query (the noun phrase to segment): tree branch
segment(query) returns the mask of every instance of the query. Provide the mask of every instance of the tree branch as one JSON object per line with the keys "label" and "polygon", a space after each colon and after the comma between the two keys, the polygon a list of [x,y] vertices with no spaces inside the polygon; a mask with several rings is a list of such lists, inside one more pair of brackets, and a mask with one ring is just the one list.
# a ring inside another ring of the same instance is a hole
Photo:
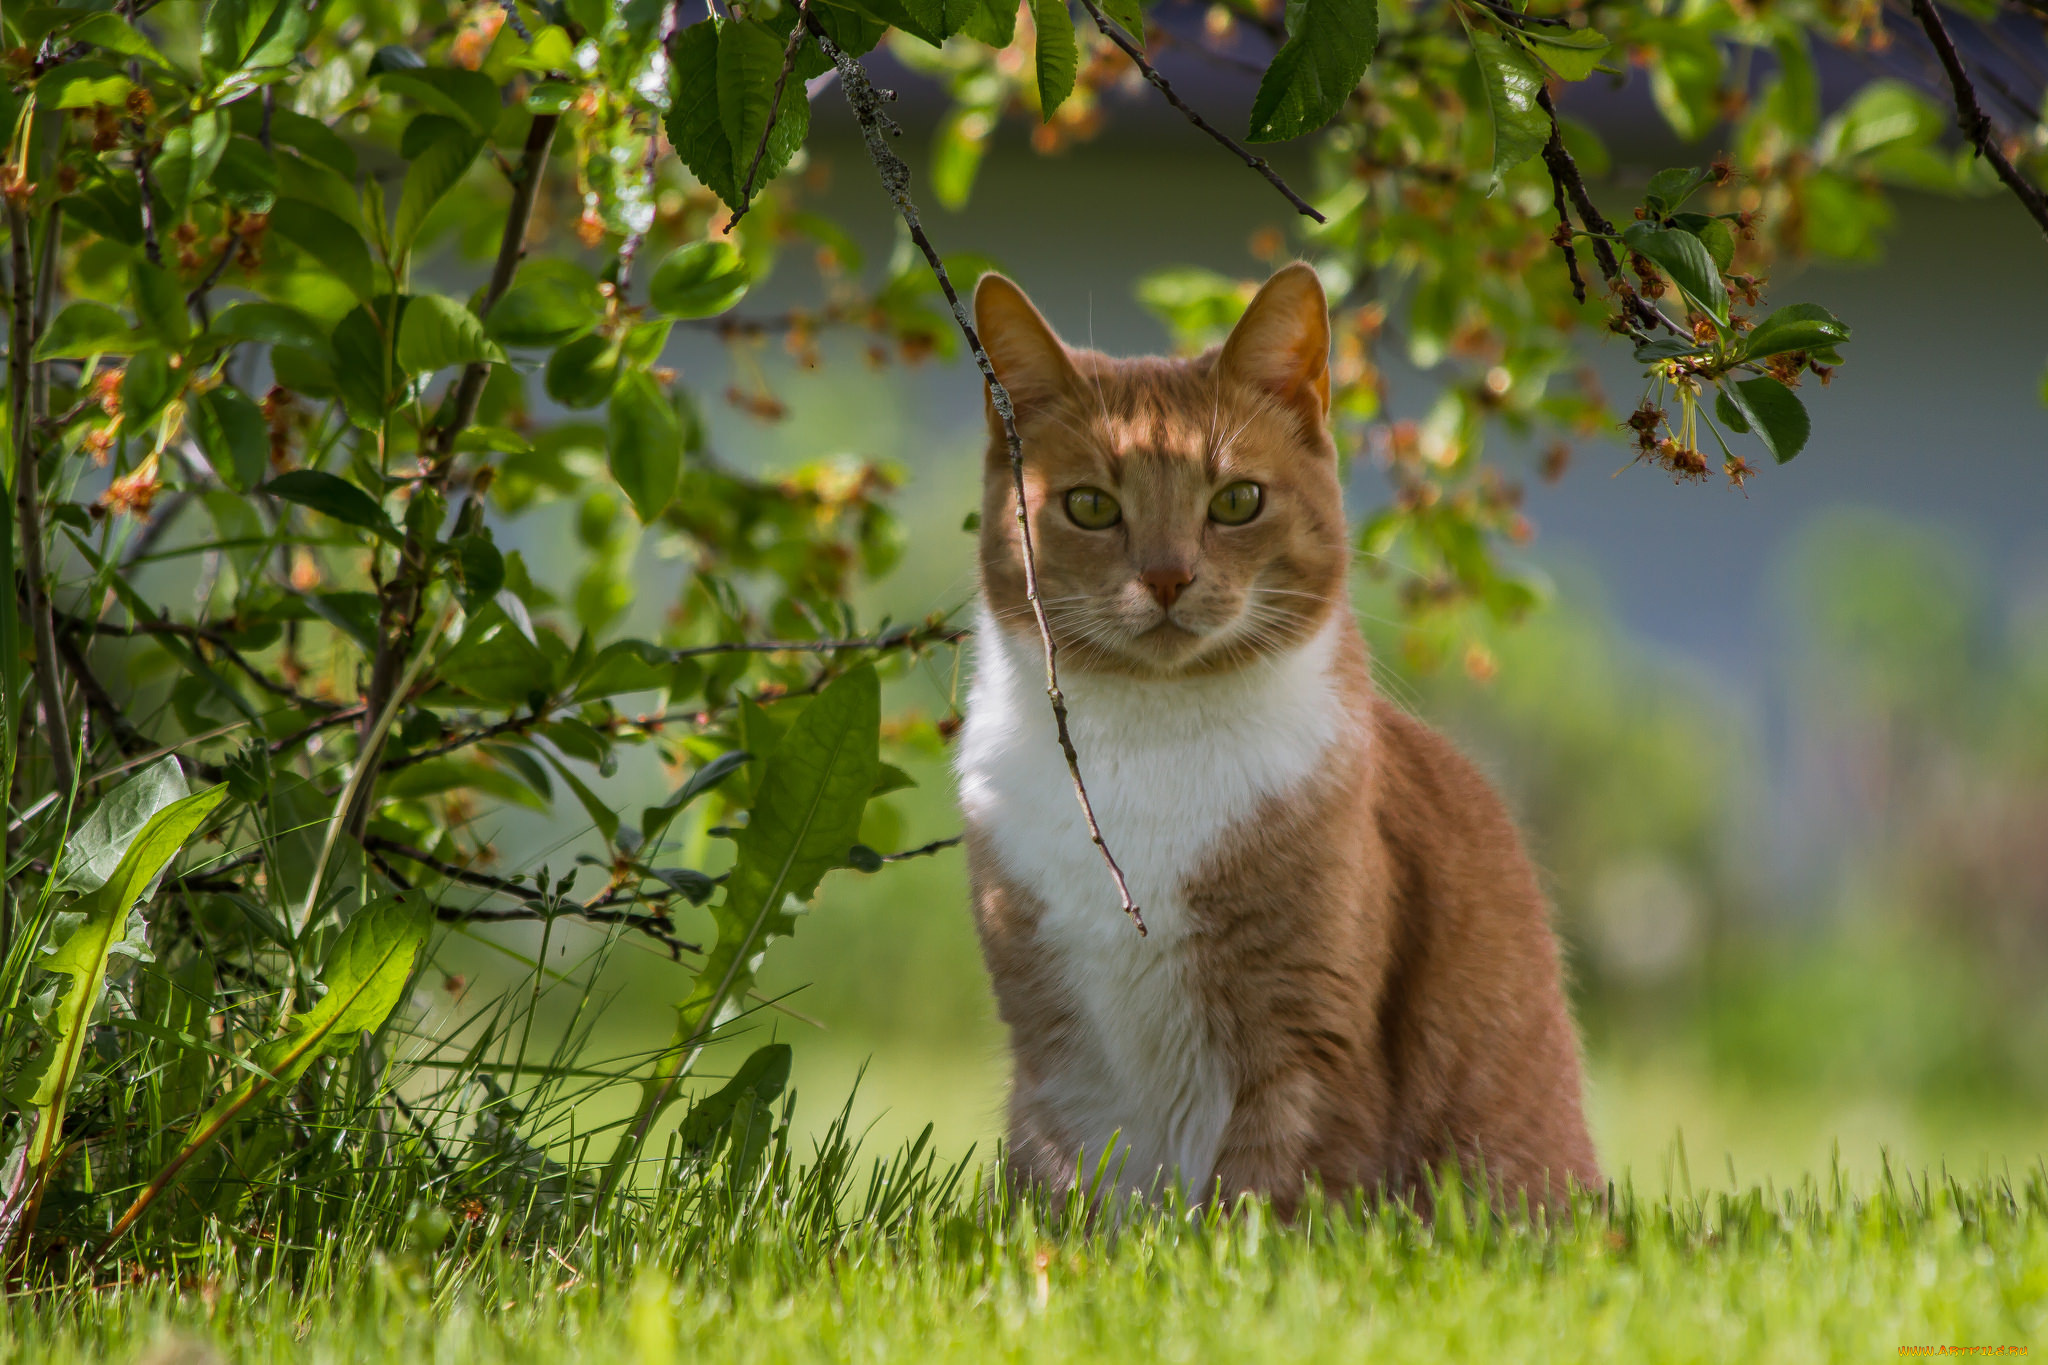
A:
{"label": "tree branch", "polygon": [[[1554,199],[1562,215],[1564,198],[1568,195],[1584,224],[1601,274],[1621,297],[1624,319],[1632,315],[1646,330],[1662,326],[1677,335],[1690,335],[1642,298],[1622,277],[1621,266],[1608,240],[1617,234],[1614,226],[1595,205],[1573,158],[1563,144],[1557,112],[1547,89],[1540,88],[1536,99],[1551,121],[1551,132],[1541,154],[1553,181]],[[1567,243],[1561,240],[1577,291],[1584,286],[1577,272],[1575,255]]]}
{"label": "tree branch", "polygon": [[1956,106],[1958,127],[2044,232],[2048,234],[2048,197],[2011,163],[1997,143],[1994,126],[1978,100],[1975,89],[1933,0],[1911,0],[1911,7],[1946,72]]}
{"label": "tree branch", "polygon": [[908,190],[910,170],[886,143],[884,127],[901,134],[880,108],[882,98],[861,64],[838,47],[813,17],[805,21],[826,55],[835,63],[850,107],[861,127],[866,146],[882,183],[938,281],[987,386],[1006,441],[1015,494],[1027,598],[1031,606],[1044,657],[1048,694],[1058,739],[1090,839],[1100,852],[1125,911],[1142,936],[1146,928],[1121,868],[1102,836],[1081,772],[1079,760],[1070,735],[1065,700],[1057,677],[1057,649],[1039,591],[1024,476],[1022,447],[1010,394],[997,375],[935,247],[926,235]]}
{"label": "tree branch", "polygon": [[1225,147],[1264,178],[1303,215],[1320,224],[1326,222],[1325,216],[1302,198],[1275,172],[1264,158],[1255,155],[1234,139],[1209,123],[1180,97],[1162,75],[1150,64],[1140,43],[1107,18],[1095,0],[1081,0],[1100,32],[1126,54],[1147,80],[1160,92],[1170,105],[1183,114],[1193,126]]}

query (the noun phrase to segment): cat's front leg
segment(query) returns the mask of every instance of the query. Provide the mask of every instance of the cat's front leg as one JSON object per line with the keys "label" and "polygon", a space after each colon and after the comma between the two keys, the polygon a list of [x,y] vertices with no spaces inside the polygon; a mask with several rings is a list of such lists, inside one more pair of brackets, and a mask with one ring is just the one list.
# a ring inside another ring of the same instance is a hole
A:
{"label": "cat's front leg", "polygon": [[1282,1217],[1291,1217],[1310,1171],[1309,1157],[1315,1136],[1315,1115],[1321,1106],[1320,1083],[1306,1067],[1295,1067],[1240,1084],[1207,1193],[1229,1202],[1246,1193],[1269,1197]]}

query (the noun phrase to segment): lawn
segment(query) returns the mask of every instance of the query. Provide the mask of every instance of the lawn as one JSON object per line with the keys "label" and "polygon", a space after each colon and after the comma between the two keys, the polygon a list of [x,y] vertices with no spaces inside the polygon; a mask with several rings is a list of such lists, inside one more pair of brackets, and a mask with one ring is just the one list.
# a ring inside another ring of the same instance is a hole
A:
{"label": "lawn", "polygon": [[6,1308],[4,1358],[48,1365],[225,1361],[666,1362],[1090,1360],[1285,1361],[1862,1361],[1896,1357],[1909,1348],[2048,1349],[2048,1171],[2010,1180],[1884,1179],[1863,1190],[1809,1180],[1803,1188],[1648,1197],[1626,1189],[1554,1227],[1475,1216],[1455,1197],[1428,1224],[1404,1212],[1321,1208],[1282,1228],[1263,1209],[1142,1214],[1109,1231],[1017,1208],[1000,1215],[973,1193],[954,1198],[924,1181],[873,1181],[860,1214],[824,1222],[776,1199],[755,1202],[742,1223],[652,1232],[653,1222],[555,1249],[506,1242],[488,1222],[459,1230],[432,1254],[338,1240],[301,1257],[295,1288],[283,1276],[195,1270],[182,1286],[155,1280],[17,1298]]}

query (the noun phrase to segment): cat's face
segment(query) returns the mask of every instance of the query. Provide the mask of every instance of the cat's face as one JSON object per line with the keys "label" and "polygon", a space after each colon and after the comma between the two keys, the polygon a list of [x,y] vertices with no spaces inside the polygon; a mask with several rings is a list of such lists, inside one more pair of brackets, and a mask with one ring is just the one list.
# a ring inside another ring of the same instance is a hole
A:
{"label": "cat's face", "polygon": [[[1041,600],[1064,661],[1081,669],[1157,677],[1233,669],[1308,640],[1341,603],[1349,552],[1334,448],[1327,431],[1329,329],[1324,295],[1313,271],[1295,264],[1269,280],[1223,347],[1191,360],[1119,359],[1065,347],[1017,287],[998,275],[983,276],[975,295],[977,331],[1016,407]],[[1033,634],[1007,445],[991,406],[981,537],[982,590],[999,623]]]}

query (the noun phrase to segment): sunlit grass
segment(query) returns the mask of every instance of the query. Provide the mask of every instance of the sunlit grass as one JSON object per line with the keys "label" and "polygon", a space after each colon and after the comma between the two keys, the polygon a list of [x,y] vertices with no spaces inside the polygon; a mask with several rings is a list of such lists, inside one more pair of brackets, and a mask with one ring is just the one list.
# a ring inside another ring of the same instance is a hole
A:
{"label": "sunlit grass", "polygon": [[2040,1346],[2048,1321],[2048,1173],[2037,1170],[2015,1182],[1882,1179],[1854,1192],[1839,1180],[1675,1199],[1642,1199],[1624,1187],[1604,1210],[1584,1202],[1559,1226],[1473,1216],[1469,1204],[1447,1198],[1432,1222],[1400,1210],[1312,1209],[1295,1227],[1278,1227],[1263,1208],[1136,1215],[1112,1231],[1022,1208],[999,1214],[973,1189],[945,1190],[899,1166],[840,1228],[823,1230],[776,1203],[713,1238],[665,1239],[654,1221],[556,1245],[500,1244],[479,1228],[430,1255],[353,1240],[314,1260],[297,1281],[217,1270],[178,1286],[164,1280],[15,1299],[6,1310],[3,1358],[52,1364],[198,1361],[664,1362],[877,1360],[1668,1361],[1805,1361],[1893,1359],[1901,1346]]}

